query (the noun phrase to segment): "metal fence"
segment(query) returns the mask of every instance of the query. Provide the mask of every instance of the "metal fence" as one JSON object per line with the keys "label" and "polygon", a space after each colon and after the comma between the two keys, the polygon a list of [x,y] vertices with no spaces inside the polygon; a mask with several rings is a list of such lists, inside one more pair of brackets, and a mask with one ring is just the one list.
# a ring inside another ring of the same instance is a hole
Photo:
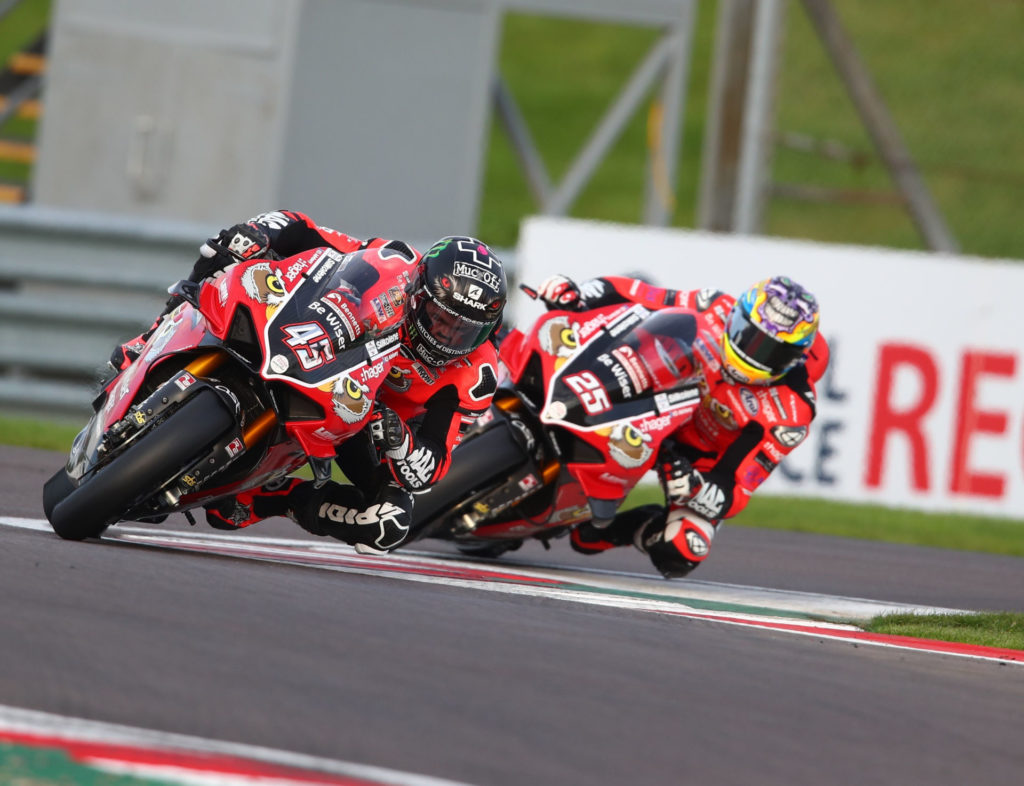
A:
{"label": "metal fence", "polygon": [[114,345],[145,330],[166,301],[166,288],[189,272],[200,242],[217,229],[208,226],[21,207],[0,207],[0,409],[35,415],[75,415],[88,413],[100,374]]}

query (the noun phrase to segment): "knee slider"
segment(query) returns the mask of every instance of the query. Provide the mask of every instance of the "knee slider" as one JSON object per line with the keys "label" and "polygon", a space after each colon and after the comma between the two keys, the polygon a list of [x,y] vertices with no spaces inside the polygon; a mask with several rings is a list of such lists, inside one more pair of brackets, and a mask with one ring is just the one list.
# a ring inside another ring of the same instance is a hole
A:
{"label": "knee slider", "polygon": [[648,554],[653,564],[665,578],[678,578],[687,575],[707,557],[714,536],[716,524],[688,510],[679,509],[669,512],[663,527],[647,526],[638,531],[635,543],[638,548]]}

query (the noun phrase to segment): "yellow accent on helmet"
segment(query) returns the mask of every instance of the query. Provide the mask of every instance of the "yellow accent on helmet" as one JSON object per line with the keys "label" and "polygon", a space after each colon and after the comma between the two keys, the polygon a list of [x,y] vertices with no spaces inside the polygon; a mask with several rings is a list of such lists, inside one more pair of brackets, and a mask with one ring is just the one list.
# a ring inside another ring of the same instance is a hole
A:
{"label": "yellow accent on helmet", "polygon": [[767,385],[780,378],[783,374],[772,374],[768,371],[757,367],[749,363],[740,356],[730,342],[727,332],[722,335],[722,356],[723,364],[732,377],[741,382],[754,385]]}

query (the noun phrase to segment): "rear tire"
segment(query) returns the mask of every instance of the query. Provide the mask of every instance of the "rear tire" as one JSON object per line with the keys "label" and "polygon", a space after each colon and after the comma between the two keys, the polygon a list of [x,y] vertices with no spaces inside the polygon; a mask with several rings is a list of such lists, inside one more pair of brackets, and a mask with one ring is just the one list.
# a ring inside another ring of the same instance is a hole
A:
{"label": "rear tire", "polygon": [[490,560],[497,559],[505,553],[518,549],[523,544],[522,540],[514,541],[503,541],[485,545],[474,546],[458,544],[457,549],[463,555],[474,558]]}
{"label": "rear tire", "polygon": [[65,540],[78,540],[98,536],[112,523],[117,521],[141,500],[172,478],[234,425],[234,419],[214,391],[204,390],[185,402],[180,409],[76,488],[64,468],[59,470],[44,486],[44,511],[55,533]]}

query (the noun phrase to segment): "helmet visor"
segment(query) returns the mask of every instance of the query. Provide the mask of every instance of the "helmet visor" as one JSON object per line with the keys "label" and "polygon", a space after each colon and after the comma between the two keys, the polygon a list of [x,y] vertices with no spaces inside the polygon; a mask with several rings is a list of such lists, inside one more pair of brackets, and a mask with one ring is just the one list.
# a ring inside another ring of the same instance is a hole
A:
{"label": "helmet visor", "polygon": [[426,295],[415,311],[415,325],[429,345],[430,349],[442,357],[454,359],[468,354],[481,345],[489,337],[495,322],[485,322],[473,320],[455,313],[446,308],[431,296]]}
{"label": "helmet visor", "polygon": [[727,334],[730,345],[740,358],[755,368],[763,370],[773,377],[780,376],[802,358],[804,353],[804,348],[778,340],[754,325],[741,308],[734,308],[727,326]]}

